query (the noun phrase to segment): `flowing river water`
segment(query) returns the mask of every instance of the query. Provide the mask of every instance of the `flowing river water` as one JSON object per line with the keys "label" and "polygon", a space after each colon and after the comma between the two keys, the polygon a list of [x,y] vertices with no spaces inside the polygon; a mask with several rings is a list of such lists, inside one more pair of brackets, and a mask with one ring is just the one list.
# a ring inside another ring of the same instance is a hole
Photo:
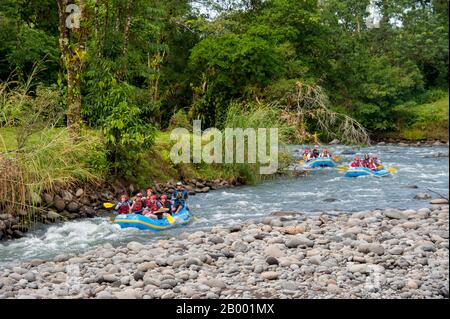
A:
{"label": "flowing river water", "polygon": [[[51,225],[39,226],[23,238],[8,242],[0,243],[0,265],[13,264],[37,258],[50,259],[59,254],[76,253],[88,251],[106,243],[116,246],[132,241],[144,242],[175,235],[183,231],[194,231],[207,229],[215,225],[238,223],[247,219],[258,219],[277,211],[285,210],[311,213],[326,212],[330,213],[349,212],[387,208],[416,209],[429,206],[429,200],[413,200],[416,193],[425,192],[429,189],[448,197],[449,189],[449,157],[429,158],[430,153],[443,152],[448,153],[448,147],[373,146],[353,149],[359,155],[366,152],[378,155],[387,167],[394,167],[399,171],[388,177],[378,178],[374,177],[344,178],[344,172],[334,169],[320,169],[309,172],[307,176],[295,178],[282,178],[262,183],[255,186],[246,186],[219,190],[193,196],[189,200],[189,207],[195,214],[194,222],[185,226],[158,233],[129,229],[123,230],[111,223],[109,217],[78,220]],[[330,149],[337,155],[350,148],[337,146]],[[343,159],[342,165],[347,165],[354,155],[341,155]],[[303,146],[289,146],[290,151],[301,150]]]}

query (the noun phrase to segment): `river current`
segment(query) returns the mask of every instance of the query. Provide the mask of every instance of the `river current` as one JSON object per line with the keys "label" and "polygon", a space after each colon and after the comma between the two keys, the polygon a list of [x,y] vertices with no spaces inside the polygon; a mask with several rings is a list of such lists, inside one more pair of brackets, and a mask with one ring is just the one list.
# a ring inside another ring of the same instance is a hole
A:
{"label": "river current", "polygon": [[[78,253],[93,249],[107,243],[117,246],[132,241],[146,242],[158,238],[172,236],[184,231],[190,232],[207,229],[215,225],[238,223],[247,219],[258,219],[277,211],[300,211],[310,213],[329,212],[352,212],[385,208],[416,209],[429,206],[429,200],[414,200],[415,193],[423,192],[433,191],[449,197],[449,157],[428,157],[431,153],[442,152],[448,153],[448,147],[377,146],[362,148],[351,148],[343,146],[330,147],[336,156],[350,150],[361,156],[365,152],[378,155],[385,166],[397,168],[398,172],[383,178],[370,177],[348,178],[344,177],[344,171],[333,169],[320,169],[308,172],[307,176],[295,178],[281,178],[256,185],[217,190],[204,194],[199,194],[190,198],[188,203],[190,208],[195,214],[194,222],[180,228],[176,228],[156,234],[151,232],[132,229],[121,230],[117,225],[113,225],[108,217],[78,220],[45,226],[39,225],[23,238],[8,242],[0,243],[0,265],[12,264],[37,258],[50,259],[59,254],[66,253]],[[346,165],[356,155],[341,155],[343,159],[341,165]],[[301,150],[303,146],[289,146],[289,151]]]}

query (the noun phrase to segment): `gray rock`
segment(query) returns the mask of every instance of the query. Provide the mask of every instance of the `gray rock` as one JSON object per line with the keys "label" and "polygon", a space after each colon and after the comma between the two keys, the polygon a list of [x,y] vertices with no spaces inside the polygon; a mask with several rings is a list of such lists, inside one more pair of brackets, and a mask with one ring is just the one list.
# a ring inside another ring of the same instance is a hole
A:
{"label": "gray rock", "polygon": [[271,271],[267,271],[262,273],[261,272],[261,277],[266,280],[273,280],[278,279],[279,275],[277,272]]}
{"label": "gray rock", "polygon": [[209,241],[215,244],[217,244],[224,243],[224,239],[221,237],[217,236],[213,236],[209,238]]}
{"label": "gray rock", "polygon": [[62,212],[65,208],[65,204],[64,200],[63,200],[59,198],[58,198],[54,200],[53,205],[58,211],[58,212]]}
{"label": "gray rock", "polygon": [[192,265],[194,265],[201,266],[202,264],[201,260],[197,258],[192,257],[187,259],[185,264],[186,268],[188,268]]}
{"label": "gray rock", "polygon": [[295,236],[295,237],[286,241],[285,244],[287,248],[296,248],[299,246],[303,246],[310,247],[314,246],[314,242],[306,237],[304,236]]}
{"label": "gray rock", "polygon": [[114,298],[111,293],[110,293],[106,291],[102,291],[100,292],[96,295],[97,300],[98,299],[112,299]]}
{"label": "gray rock", "polygon": [[132,251],[140,251],[146,248],[145,247],[143,244],[136,242],[131,242],[127,244],[127,248]]}
{"label": "gray rock", "polygon": [[374,253],[378,255],[383,255],[385,252],[384,248],[381,244],[373,243],[369,245],[369,250]]}
{"label": "gray rock", "polygon": [[389,218],[394,219],[407,219],[407,216],[402,213],[401,211],[394,209],[387,209],[384,211],[384,215]]}
{"label": "gray rock", "polygon": [[74,201],[73,201],[69,203],[66,207],[67,210],[72,213],[78,212],[80,207],[79,203],[78,203]]}
{"label": "gray rock", "polygon": [[430,201],[430,204],[437,205],[448,205],[448,200],[443,198],[436,198],[438,199],[434,199]]}
{"label": "gray rock", "polygon": [[283,252],[278,245],[269,245],[265,250],[265,254],[270,257],[279,258],[284,256],[284,254]]}
{"label": "gray rock", "polygon": [[267,257],[266,262],[267,264],[272,265],[278,265],[279,263],[278,259],[274,257],[269,257],[271,256]]}
{"label": "gray rock", "polygon": [[231,246],[231,248],[235,251],[239,252],[243,252],[244,253],[248,251],[248,245],[241,241],[235,241]]}
{"label": "gray rock", "polygon": [[423,200],[431,199],[432,197],[431,195],[427,193],[420,192],[415,195],[414,199]]}
{"label": "gray rock", "polygon": [[78,189],[77,190],[75,196],[78,197],[79,197],[83,196],[84,192],[84,190],[80,188]]}

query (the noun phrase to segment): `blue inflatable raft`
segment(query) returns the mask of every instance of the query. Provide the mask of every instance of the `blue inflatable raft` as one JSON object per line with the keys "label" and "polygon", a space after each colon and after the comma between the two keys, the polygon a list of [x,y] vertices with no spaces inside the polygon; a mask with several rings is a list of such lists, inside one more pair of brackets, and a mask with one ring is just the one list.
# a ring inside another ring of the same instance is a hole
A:
{"label": "blue inflatable raft", "polygon": [[334,162],[332,158],[316,158],[309,161],[305,162],[306,165],[311,168],[326,167],[335,167],[337,166],[335,162]]}
{"label": "blue inflatable raft", "polygon": [[391,173],[385,169],[381,169],[376,171],[373,171],[367,168],[363,167],[359,167],[355,168],[349,168],[344,176],[349,177],[369,176],[372,176],[381,177],[390,175]]}
{"label": "blue inflatable raft", "polygon": [[179,213],[172,215],[175,221],[171,225],[167,219],[168,218],[160,219],[154,219],[138,214],[120,214],[115,217],[114,223],[119,225],[122,228],[126,228],[131,227],[136,228],[142,230],[147,230],[158,231],[168,229],[178,225],[189,223],[191,219],[191,215],[187,206],[184,206]]}

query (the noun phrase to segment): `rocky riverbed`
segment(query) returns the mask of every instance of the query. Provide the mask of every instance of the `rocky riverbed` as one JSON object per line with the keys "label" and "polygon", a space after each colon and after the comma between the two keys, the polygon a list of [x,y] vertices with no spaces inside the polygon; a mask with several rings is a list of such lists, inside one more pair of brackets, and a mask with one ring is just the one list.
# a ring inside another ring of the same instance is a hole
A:
{"label": "rocky riverbed", "polygon": [[131,241],[124,247],[115,248],[108,244],[81,255],[59,255],[53,261],[35,260],[12,267],[0,269],[0,298],[193,298],[449,298],[449,211],[448,204],[443,203],[418,210],[405,210],[389,209],[337,215],[322,214],[310,215],[293,212],[278,212],[259,221],[249,221],[237,226],[215,226],[209,232],[182,233],[177,237],[152,242],[146,245]]}
{"label": "rocky riverbed", "polygon": [[[40,195],[34,196],[34,207],[27,211],[23,209],[19,209],[13,214],[2,212],[0,206],[0,240],[17,239],[23,237],[26,232],[37,222],[45,224],[50,224],[61,221],[65,221],[83,218],[89,218],[100,216],[105,212],[103,208],[103,203],[108,202],[117,202],[122,194],[127,194],[132,196],[139,192],[146,194],[144,189],[137,189],[131,184],[126,187],[120,184],[114,185],[106,185],[101,188],[90,186],[85,188],[65,189],[56,186],[52,192],[44,192]],[[184,181],[186,189],[191,196],[196,194],[207,193],[211,190],[239,186],[240,182],[237,180],[226,180],[219,178],[214,180],[190,179]],[[170,181],[165,183],[153,183],[152,187],[157,194],[172,194],[175,190],[176,186],[174,181]]]}

